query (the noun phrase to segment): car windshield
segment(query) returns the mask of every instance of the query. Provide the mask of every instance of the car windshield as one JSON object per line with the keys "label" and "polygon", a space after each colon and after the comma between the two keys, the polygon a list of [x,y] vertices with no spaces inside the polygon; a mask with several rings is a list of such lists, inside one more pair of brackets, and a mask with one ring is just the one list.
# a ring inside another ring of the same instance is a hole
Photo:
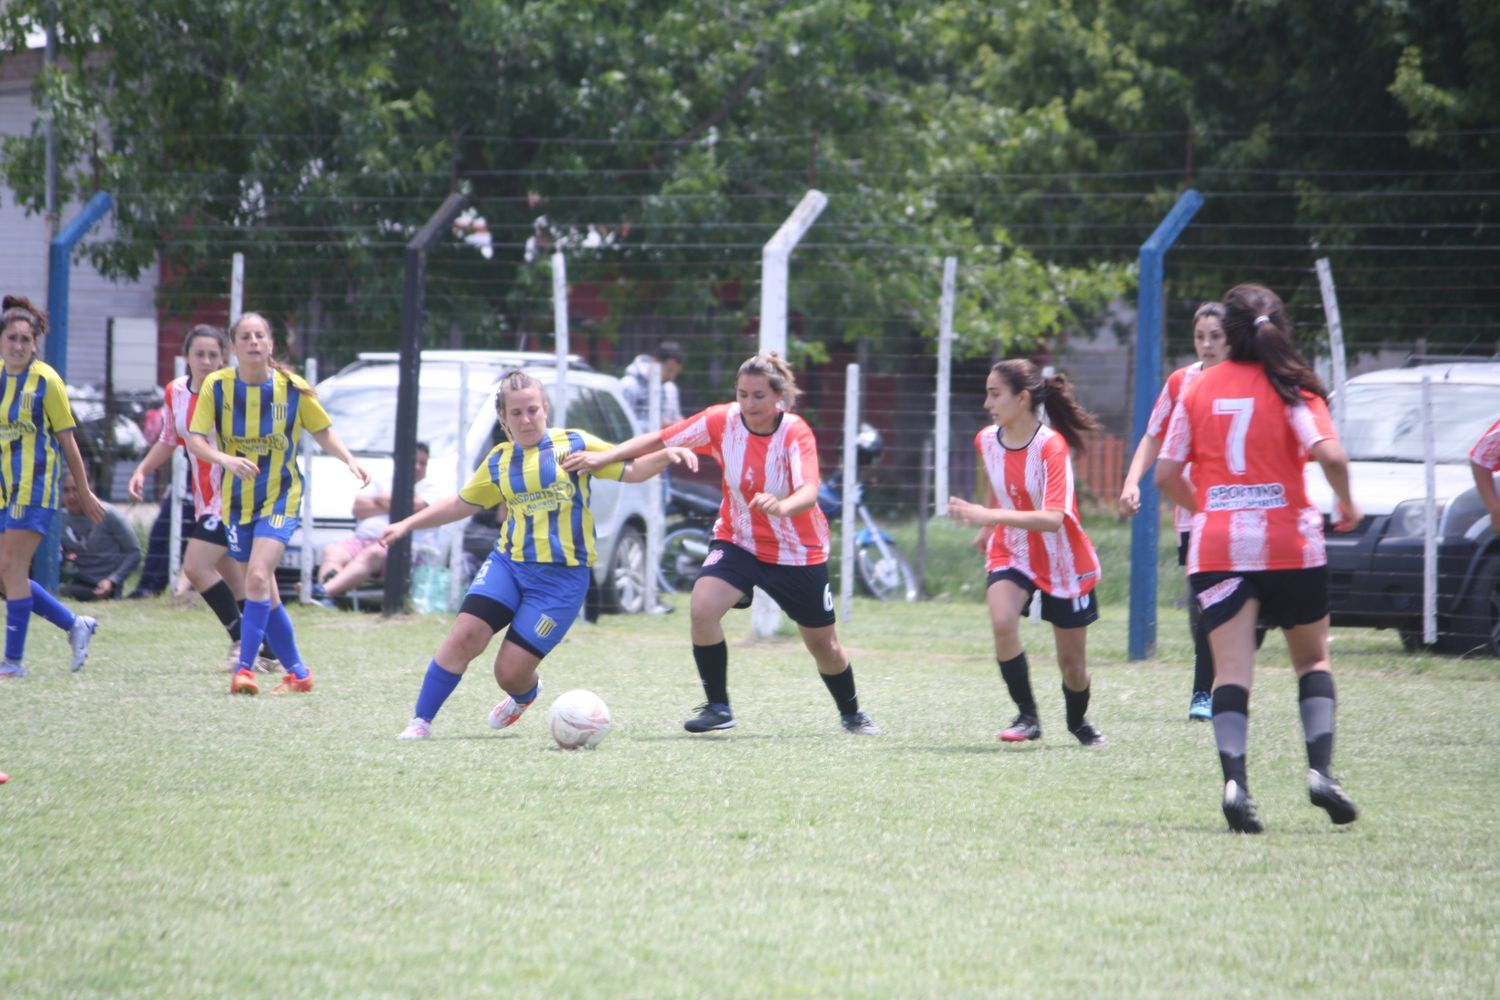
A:
{"label": "car windshield", "polygon": [[[328,413],[340,438],[352,452],[359,454],[394,454],[397,396],[396,386],[342,386],[333,388],[320,400]],[[459,420],[457,392],[452,388],[424,388],[420,391],[417,440],[428,444],[433,455],[456,453],[459,428],[469,427],[480,407],[490,403],[486,391],[471,391],[468,395],[468,412]]]}
{"label": "car windshield", "polygon": [[[1355,383],[1348,385],[1343,442],[1351,460],[1423,462],[1422,392],[1420,383]],[[1495,386],[1433,382],[1432,386],[1433,426],[1436,460],[1441,463],[1465,463],[1470,449],[1496,417],[1500,392]]]}

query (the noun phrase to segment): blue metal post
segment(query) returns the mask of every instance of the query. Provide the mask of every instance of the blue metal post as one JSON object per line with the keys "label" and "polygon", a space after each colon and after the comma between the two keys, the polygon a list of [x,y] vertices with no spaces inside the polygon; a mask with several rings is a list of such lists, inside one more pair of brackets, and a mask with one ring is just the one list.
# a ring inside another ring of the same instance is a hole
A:
{"label": "blue metal post", "polygon": [[[1163,260],[1166,252],[1202,205],[1204,199],[1195,189],[1186,190],[1139,251],[1139,280],[1135,380],[1132,413],[1133,441],[1138,442],[1144,437],[1151,409],[1160,390],[1163,353],[1161,336],[1162,314]],[[1130,602],[1128,659],[1133,661],[1154,657],[1156,640],[1157,576],[1157,553],[1159,532],[1158,493],[1151,475],[1146,475],[1140,486],[1140,509],[1132,523]]]}
{"label": "blue metal post", "polygon": [[[47,307],[49,327],[46,343],[46,362],[67,382],[68,322],[71,258],[73,248],[93,226],[112,206],[112,196],[106,191],[100,191],[93,196],[80,213],[50,241]],[[55,591],[58,586],[60,554],[60,525],[55,518],[33,562],[33,576],[46,590]]]}

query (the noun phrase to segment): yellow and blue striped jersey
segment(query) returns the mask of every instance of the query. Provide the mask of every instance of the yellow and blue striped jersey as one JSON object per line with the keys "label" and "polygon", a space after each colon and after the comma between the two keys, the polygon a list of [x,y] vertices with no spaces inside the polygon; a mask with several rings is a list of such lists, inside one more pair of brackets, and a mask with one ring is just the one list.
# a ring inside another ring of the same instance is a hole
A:
{"label": "yellow and blue striped jersey", "polygon": [[[590,475],[566,472],[559,463],[574,450],[603,451],[612,446],[587,432],[568,429],[551,429],[536,445],[523,448],[507,440],[492,450],[459,493],[463,501],[489,508],[504,503],[508,515],[496,543],[497,550],[514,561],[572,566],[591,566],[595,560],[595,528],[589,505]],[[605,466],[593,475],[617,481],[623,478],[626,467],[622,461]]]}
{"label": "yellow and blue striped jersey", "polygon": [[22,373],[14,376],[0,366],[0,484],[6,505],[33,506],[55,509],[60,506],[60,477],[63,465],[57,433],[75,428],[64,382],[54,369],[41,360],[33,359]]}
{"label": "yellow and blue striped jersey", "polygon": [[260,468],[253,485],[227,473],[223,478],[222,501],[224,518],[231,523],[246,524],[261,518],[299,517],[303,482],[296,460],[301,430],[314,434],[331,426],[331,420],[302,378],[274,369],[265,383],[248,384],[238,378],[236,370],[225,368],[210,374],[203,382],[189,428],[190,433],[217,438],[220,449],[231,456],[248,458]]}

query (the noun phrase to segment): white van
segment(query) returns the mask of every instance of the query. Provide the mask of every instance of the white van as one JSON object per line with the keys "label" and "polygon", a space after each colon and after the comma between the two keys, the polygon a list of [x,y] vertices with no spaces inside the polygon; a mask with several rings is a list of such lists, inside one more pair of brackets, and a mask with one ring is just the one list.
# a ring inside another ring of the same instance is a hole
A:
{"label": "white van", "polygon": [[[499,377],[513,368],[523,368],[545,385],[556,416],[556,356],[531,352],[430,350],[421,352],[417,439],[430,447],[427,478],[439,495],[456,493],[501,436],[494,406]],[[317,385],[319,397],[341,439],[378,481],[391,482],[400,356],[394,353],[361,353],[357,361]],[[594,486],[590,502],[596,526],[598,559],[594,571],[607,609],[632,613],[644,609],[645,525],[651,494],[648,484],[626,484],[600,480]],[[568,369],[566,425],[615,443],[639,433],[616,378],[596,371],[574,357]],[[308,450],[311,460],[312,535],[316,555],[328,543],[353,531],[352,503],[359,486],[345,466],[312,445]],[[295,589],[301,558],[301,531],[288,546],[278,574],[285,592]]]}

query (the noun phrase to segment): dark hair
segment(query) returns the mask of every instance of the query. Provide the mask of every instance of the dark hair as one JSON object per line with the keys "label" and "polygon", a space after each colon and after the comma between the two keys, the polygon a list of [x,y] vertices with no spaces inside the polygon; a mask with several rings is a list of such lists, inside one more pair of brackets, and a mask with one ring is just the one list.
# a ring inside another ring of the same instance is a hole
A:
{"label": "dark hair", "polygon": [[[288,365],[272,356],[268,360],[268,367],[282,373],[295,382],[299,391],[310,398],[317,398],[316,390],[300,376]],[[259,319],[265,326],[268,333],[274,338],[274,329],[269,319],[263,315],[255,312],[245,312],[230,326],[228,335],[231,345],[241,325],[249,319]]]}
{"label": "dark hair", "polygon": [[1200,320],[1207,317],[1216,318],[1222,327],[1225,314],[1225,309],[1222,303],[1216,301],[1202,302],[1195,311],[1192,324],[1194,330]]}
{"label": "dark hair", "polygon": [[782,407],[785,411],[790,412],[802,391],[797,387],[794,374],[788,363],[775,351],[765,354],[757,354],[744,361],[738,370],[736,378],[747,376],[761,376],[767,378],[771,389],[779,395]]}
{"label": "dark hair", "polygon": [[1087,450],[1081,434],[1086,431],[1097,430],[1100,426],[1096,417],[1080,405],[1072,393],[1070,382],[1063,373],[1047,375],[1032,362],[1024,359],[1014,359],[996,363],[990,370],[1002,379],[1015,396],[1024,391],[1030,392],[1034,411],[1038,406],[1045,410],[1050,425],[1062,435],[1072,451],[1081,453]]}
{"label": "dark hair", "polygon": [[1321,381],[1292,343],[1291,326],[1279,297],[1269,289],[1253,283],[1234,286],[1224,297],[1225,315],[1223,321],[1231,361],[1259,363],[1278,396],[1289,406],[1302,404],[1304,390],[1327,400],[1328,393]]}
{"label": "dark hair", "polygon": [[415,450],[430,454],[430,447],[428,443],[420,441],[415,443]]}
{"label": "dark hair", "polygon": [[186,356],[195,340],[201,337],[208,337],[216,340],[222,352],[227,355],[228,349],[228,338],[222,328],[208,324],[197,324],[189,329],[183,341],[182,354]]}
{"label": "dark hair", "polygon": [[25,322],[30,326],[34,340],[43,336],[47,333],[47,315],[45,311],[37,307],[25,296],[13,295],[6,295],[0,303],[0,332],[15,322]]}
{"label": "dark hair", "polygon": [[685,363],[686,357],[684,350],[678,342],[671,340],[659,342],[652,356],[659,362],[676,361],[680,364]]}

